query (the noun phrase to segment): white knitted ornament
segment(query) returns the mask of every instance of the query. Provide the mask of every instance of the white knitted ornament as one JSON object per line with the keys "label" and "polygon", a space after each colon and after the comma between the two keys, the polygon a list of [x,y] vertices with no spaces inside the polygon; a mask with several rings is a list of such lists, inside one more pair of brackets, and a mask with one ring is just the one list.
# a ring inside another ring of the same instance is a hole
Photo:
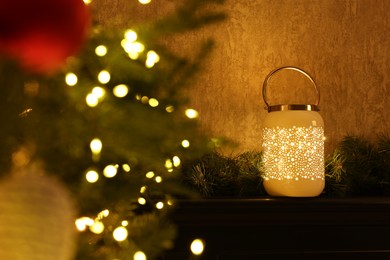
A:
{"label": "white knitted ornament", "polygon": [[74,257],[75,242],[74,213],[74,208],[67,190],[57,181],[49,177],[44,175],[42,171],[29,169],[23,172],[15,172],[8,177],[0,180],[0,259],[21,260],[68,260]]}

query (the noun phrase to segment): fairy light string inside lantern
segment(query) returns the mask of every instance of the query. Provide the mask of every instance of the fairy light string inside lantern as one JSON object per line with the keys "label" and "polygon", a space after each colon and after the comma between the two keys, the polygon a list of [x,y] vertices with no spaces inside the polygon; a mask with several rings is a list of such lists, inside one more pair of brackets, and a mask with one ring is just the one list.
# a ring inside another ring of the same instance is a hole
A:
{"label": "fairy light string inside lantern", "polygon": [[[307,197],[318,196],[324,188],[325,183],[324,168],[324,123],[318,111],[319,95],[318,89],[313,79],[304,71],[295,67],[281,67],[271,72],[266,78],[263,85],[263,97],[269,113],[264,121],[263,134],[263,145],[262,143],[264,170],[263,181],[264,187],[268,194],[276,196]],[[267,99],[267,85],[273,75],[283,70],[293,70],[302,73],[314,84],[317,95],[317,99],[314,105],[295,104],[285,105],[269,105]]]}

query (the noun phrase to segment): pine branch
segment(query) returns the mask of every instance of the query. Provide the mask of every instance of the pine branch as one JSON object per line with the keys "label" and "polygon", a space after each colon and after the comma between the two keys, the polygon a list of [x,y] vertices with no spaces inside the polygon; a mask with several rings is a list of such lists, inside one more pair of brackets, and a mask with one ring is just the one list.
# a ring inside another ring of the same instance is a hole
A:
{"label": "pine branch", "polygon": [[203,197],[211,197],[254,196],[265,195],[262,185],[261,172],[260,173],[261,163],[261,154],[253,152],[249,152],[233,157],[227,157],[217,153],[209,154],[194,162],[187,163],[187,165],[182,169],[183,173],[183,182],[191,187],[201,193]]}

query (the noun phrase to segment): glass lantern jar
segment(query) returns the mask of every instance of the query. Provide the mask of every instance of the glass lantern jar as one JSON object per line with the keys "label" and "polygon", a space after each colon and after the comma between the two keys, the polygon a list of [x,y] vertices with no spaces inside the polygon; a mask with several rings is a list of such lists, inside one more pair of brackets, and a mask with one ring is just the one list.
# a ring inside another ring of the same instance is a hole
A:
{"label": "glass lantern jar", "polygon": [[[263,125],[263,142],[262,146],[263,158],[263,184],[266,191],[269,195],[276,196],[303,197],[312,197],[320,195],[325,186],[324,151],[324,123],[319,111],[318,107],[320,95],[316,84],[310,75],[301,69],[294,67],[282,67],[274,70],[268,74],[263,83],[263,98],[267,108],[268,112]],[[267,102],[267,86],[273,75],[284,70],[293,70],[301,73],[307,77],[313,84],[317,95],[315,104],[293,104],[271,105]]]}

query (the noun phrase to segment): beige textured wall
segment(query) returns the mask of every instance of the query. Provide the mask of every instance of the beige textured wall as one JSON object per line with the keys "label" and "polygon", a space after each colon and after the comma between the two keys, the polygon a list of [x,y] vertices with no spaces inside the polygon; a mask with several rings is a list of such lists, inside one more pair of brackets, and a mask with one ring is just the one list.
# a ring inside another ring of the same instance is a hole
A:
{"label": "beige textured wall", "polygon": [[[228,0],[223,8],[230,15],[227,21],[178,39],[181,47],[189,50],[197,40],[212,36],[217,43],[217,47],[207,62],[203,72],[191,92],[193,106],[200,111],[202,128],[214,135],[225,136],[240,143],[232,152],[236,153],[248,150],[259,150],[261,145],[261,132],[262,122],[266,114],[261,94],[261,85],[268,72],[279,66],[291,65],[300,67],[310,73],[315,79],[321,91],[320,112],[325,121],[327,141],[326,150],[331,151],[339,140],[346,134],[364,135],[374,139],[376,133],[390,132],[390,111],[388,107],[390,100],[390,1],[384,0]],[[310,102],[310,84],[297,74],[287,72],[277,76],[270,87],[269,99],[273,102]],[[307,95],[300,95],[307,90]]]}
{"label": "beige textured wall", "polygon": [[[366,135],[372,139],[378,133],[390,131],[390,0],[353,0],[349,1],[335,0],[247,0],[236,1],[227,1],[227,8],[230,19],[212,31],[218,44],[217,48],[202,81],[193,91],[193,103],[201,111],[203,127],[218,135],[225,135],[239,142],[240,146],[236,151],[259,149],[261,142],[261,132],[262,122],[267,113],[262,108],[261,85],[267,73],[278,66],[293,65],[303,68],[314,77],[321,91],[321,113],[326,124],[327,152],[331,151],[339,140],[346,134]],[[276,75],[270,99],[276,103],[281,100],[301,100],[298,90],[310,89],[310,85],[298,82],[293,74],[285,72],[292,78],[289,82],[290,90],[284,85],[279,85]],[[287,98],[286,93],[294,93],[294,98]],[[286,80],[278,80],[286,85]]]}

